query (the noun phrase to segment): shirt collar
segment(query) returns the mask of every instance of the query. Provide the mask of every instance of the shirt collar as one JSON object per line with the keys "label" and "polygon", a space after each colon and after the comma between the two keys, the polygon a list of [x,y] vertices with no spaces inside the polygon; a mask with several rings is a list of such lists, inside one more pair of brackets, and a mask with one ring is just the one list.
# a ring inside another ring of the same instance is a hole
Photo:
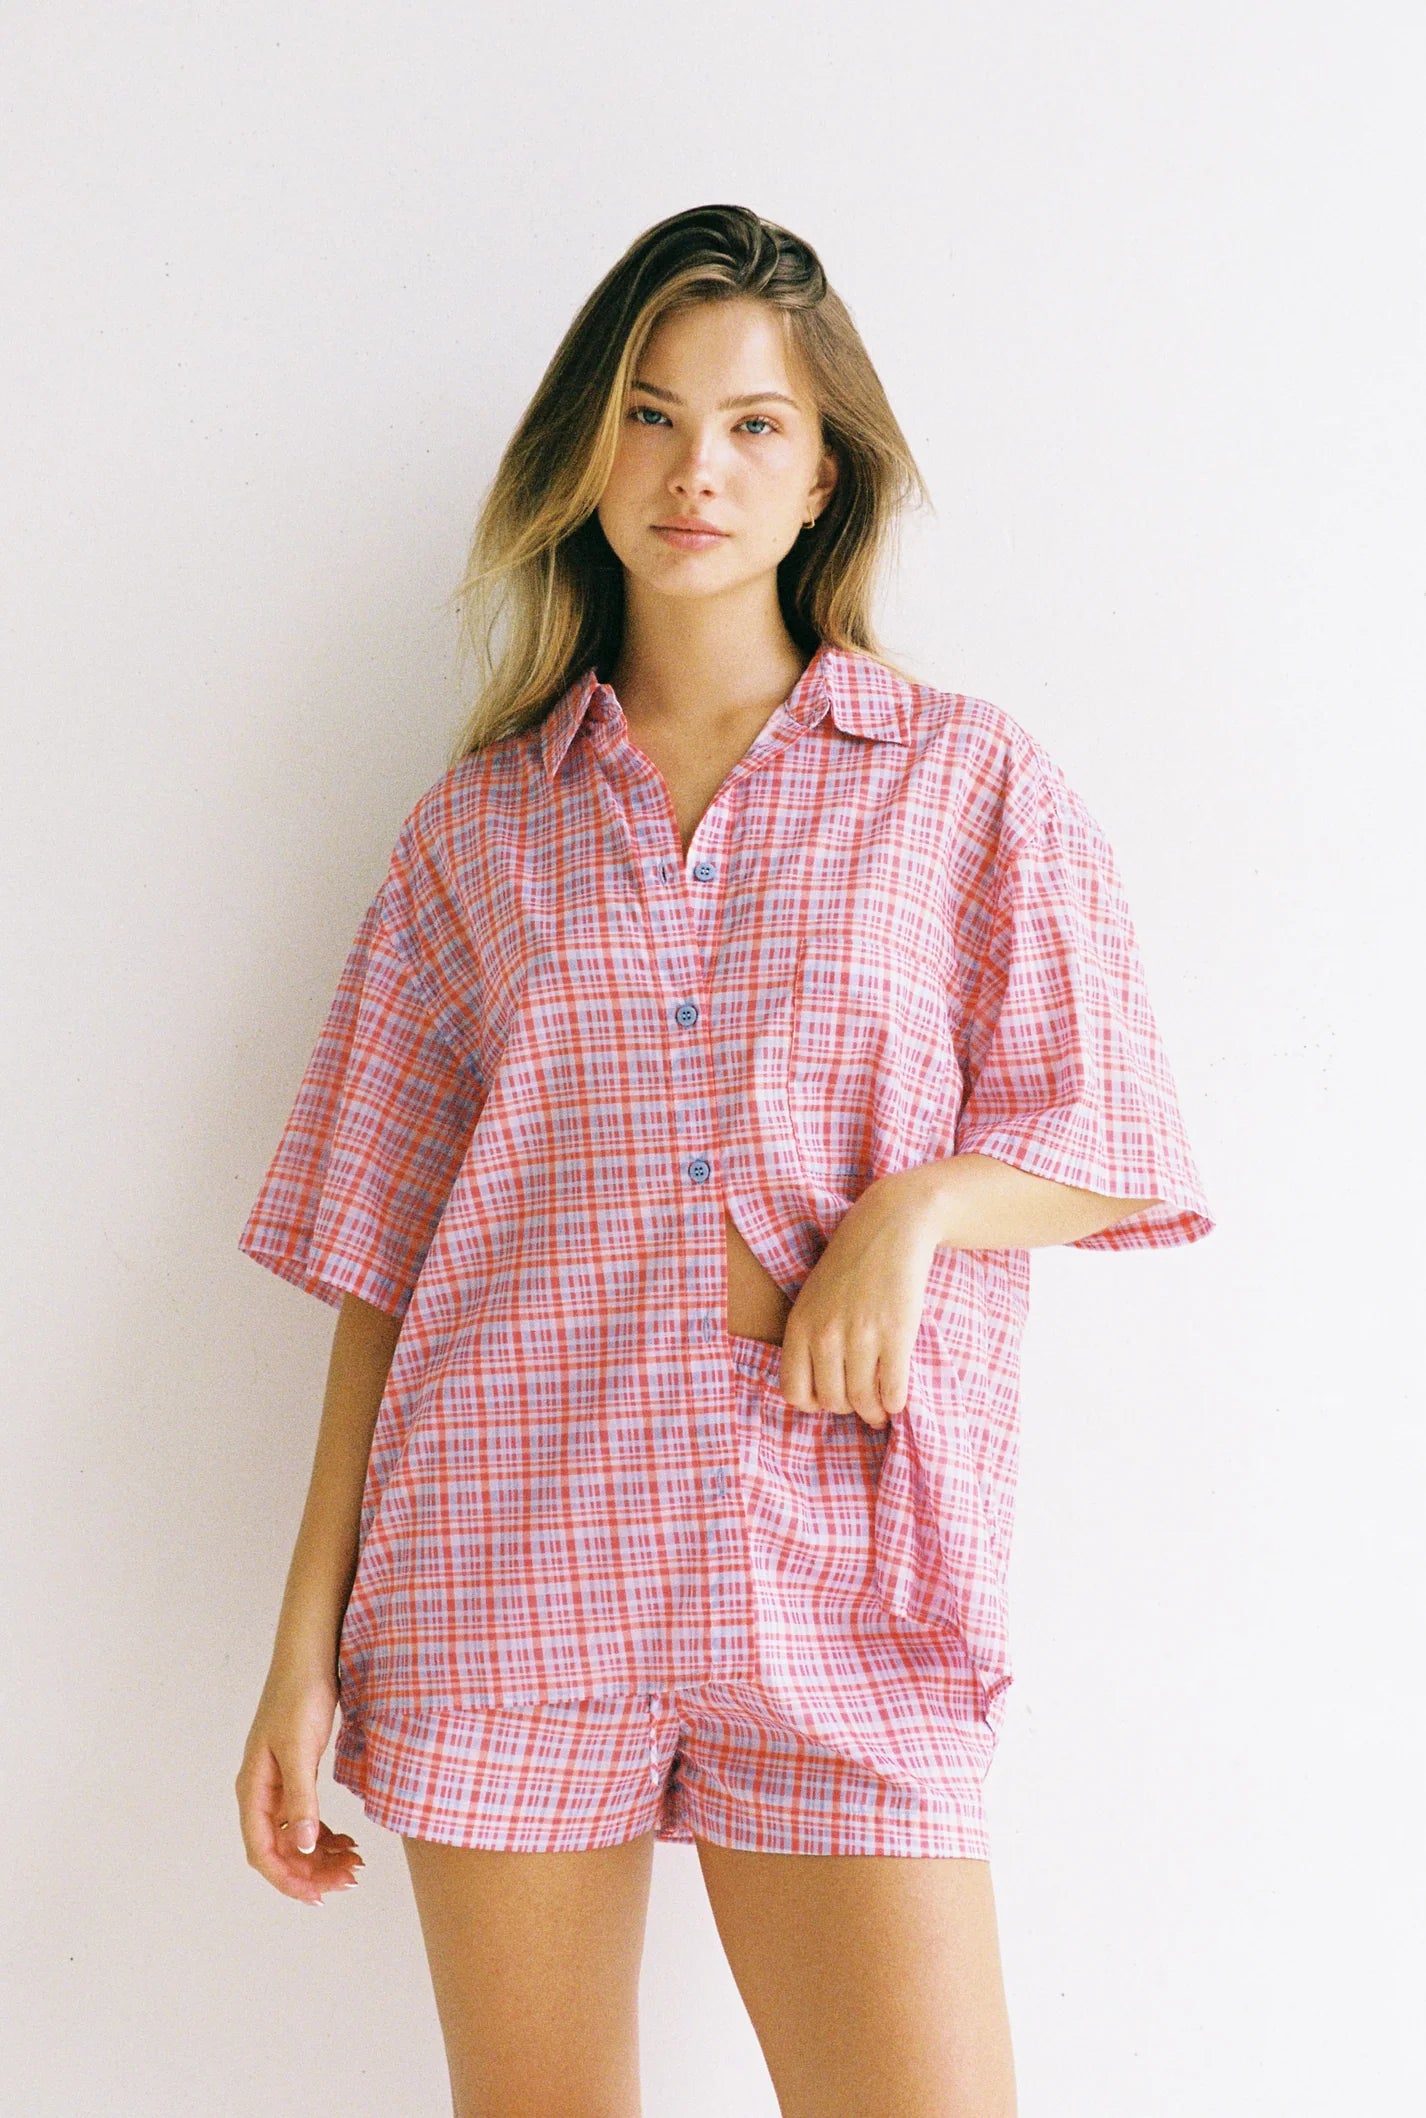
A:
{"label": "shirt collar", "polygon": [[[821,643],[780,709],[806,730],[816,726],[829,711],[836,728],[849,735],[901,744],[908,742],[903,680],[871,656]],[[566,690],[538,724],[542,760],[549,778],[554,778],[585,718],[606,719],[623,713],[611,685],[600,681],[592,664]]]}

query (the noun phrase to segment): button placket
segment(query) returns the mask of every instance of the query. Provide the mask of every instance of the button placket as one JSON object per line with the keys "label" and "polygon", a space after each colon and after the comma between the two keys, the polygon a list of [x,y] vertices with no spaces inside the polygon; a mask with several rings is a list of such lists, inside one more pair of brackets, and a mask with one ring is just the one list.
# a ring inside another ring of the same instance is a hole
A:
{"label": "button placket", "polygon": [[[694,1365],[699,1368],[718,1335],[716,1312],[726,1267],[723,1210],[714,1179],[716,1106],[706,998],[707,957],[700,943],[717,911],[717,895],[707,886],[718,877],[719,863],[703,854],[689,867],[669,850],[671,815],[661,789],[632,774],[618,788],[643,890],[653,971],[669,993],[667,1049],[672,1091],[668,1135],[686,1198],[681,1244],[690,1341],[702,1349]],[[702,1467],[698,1481],[710,1537],[746,1536],[737,1492],[738,1436],[728,1412],[712,1410],[716,1395],[695,1422]],[[727,1620],[736,1636],[739,1620],[729,1611]],[[695,886],[693,870],[703,870]]]}
{"label": "button placket", "polygon": [[692,1426],[700,1465],[697,1488],[708,1551],[709,1602],[723,1646],[715,1661],[733,1671],[745,1670],[755,1622],[751,1586],[753,1567],[740,1482],[741,1448],[736,1395],[727,1394],[719,1312],[726,1300],[726,1218],[717,1169],[717,1091],[707,991],[724,899],[726,835],[734,828],[737,805],[727,781],[698,825],[699,851],[691,862],[684,853],[665,784],[622,760],[607,780],[621,810],[644,900],[651,969],[668,996],[666,1053],[672,1092],[666,1135],[683,1190],[677,1263],[695,1376],[708,1386],[696,1392]]}

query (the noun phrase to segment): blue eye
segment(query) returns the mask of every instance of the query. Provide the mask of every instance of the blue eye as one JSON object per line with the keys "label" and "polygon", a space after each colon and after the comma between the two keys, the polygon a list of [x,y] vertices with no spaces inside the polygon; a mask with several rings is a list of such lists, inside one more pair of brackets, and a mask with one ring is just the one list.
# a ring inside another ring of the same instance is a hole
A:
{"label": "blue eye", "polygon": [[[627,415],[630,421],[639,424],[649,424],[639,415],[651,412],[656,420],[666,419],[666,415],[657,407],[645,404],[639,404],[631,407]],[[770,432],[778,431],[775,423],[766,415],[754,414],[748,416],[739,424],[746,427],[755,423]]]}

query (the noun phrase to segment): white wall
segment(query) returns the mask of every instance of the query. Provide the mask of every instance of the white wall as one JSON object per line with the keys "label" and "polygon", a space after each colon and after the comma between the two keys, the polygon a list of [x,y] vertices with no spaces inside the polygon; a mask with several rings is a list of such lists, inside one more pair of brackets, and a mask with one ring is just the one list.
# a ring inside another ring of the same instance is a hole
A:
{"label": "white wall", "polygon": [[[1116,843],[1217,1232],[1170,1254],[1037,1252],[1011,1608],[1017,1681],[988,1795],[1023,2118],[1311,2118],[1420,2108],[1421,1834],[1420,1048],[1408,1032],[1420,974],[1423,404],[1419,9],[1375,4],[828,7],[136,6],[21,0],[5,26],[3,552],[6,966],[5,1690],[6,2118],[405,2118],[446,2109],[444,2062],[400,1846],[324,1775],[326,1816],[366,1853],[365,1886],[310,1920],[245,1866],[232,1793],[307,1477],[333,1314],[241,1259],[235,1243],[357,923],[405,810],[437,773],[459,708],[446,596],[496,457],[575,307],[649,222],[699,201],[744,202],[808,236],[854,311],[938,503],[909,529],[885,638],[926,679],[995,699],[1048,744]],[[659,1849],[645,1983],[648,2118],[764,2118],[775,2106],[685,1847]]]}

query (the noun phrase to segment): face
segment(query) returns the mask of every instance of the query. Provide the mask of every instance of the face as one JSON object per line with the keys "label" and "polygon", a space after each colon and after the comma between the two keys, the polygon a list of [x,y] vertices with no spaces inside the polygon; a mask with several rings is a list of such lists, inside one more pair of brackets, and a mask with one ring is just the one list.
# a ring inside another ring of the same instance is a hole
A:
{"label": "face", "polygon": [[[753,298],[702,304],[663,319],[645,347],[626,403],[616,457],[596,512],[606,537],[632,579],[655,593],[687,597],[727,591],[775,569],[799,536],[807,514],[820,515],[836,479],[836,460],[823,448],[818,414],[804,379],[789,370],[776,311]],[[669,535],[661,527],[694,517],[721,534]]]}

